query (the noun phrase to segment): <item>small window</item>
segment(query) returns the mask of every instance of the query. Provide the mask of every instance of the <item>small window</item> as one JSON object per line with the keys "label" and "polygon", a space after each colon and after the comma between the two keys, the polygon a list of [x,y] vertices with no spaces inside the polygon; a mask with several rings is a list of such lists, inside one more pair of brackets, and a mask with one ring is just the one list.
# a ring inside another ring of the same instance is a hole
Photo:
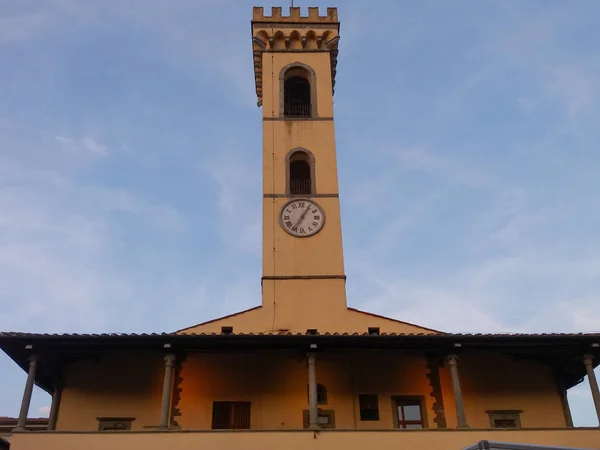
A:
{"label": "small window", "polygon": [[523,410],[486,410],[487,415],[488,414],[490,422],[490,426],[493,428],[521,428],[520,414]]}
{"label": "small window", "polygon": [[327,390],[325,386],[321,384],[317,384],[317,404],[320,405],[326,405],[327,403]]}
{"label": "small window", "polygon": [[311,88],[309,78],[309,74],[303,68],[293,68],[286,72],[284,80],[284,117],[311,117]]}
{"label": "small window", "polygon": [[222,326],[221,329],[221,333],[224,334],[232,334],[233,332],[233,327],[231,326]]}
{"label": "small window", "polygon": [[427,427],[424,418],[423,400],[420,398],[414,397],[397,397],[393,399],[394,409],[394,421],[397,428],[406,429],[418,429]]}
{"label": "small window", "polygon": [[289,168],[289,179],[290,183],[289,190],[290,194],[311,194],[312,187],[311,184],[311,170],[309,156],[304,152],[296,152],[290,157]]}
{"label": "small window", "polygon": [[217,401],[213,403],[212,429],[250,429],[250,424],[251,402],[223,402]]}
{"label": "small window", "polygon": [[380,328],[378,327],[369,327],[368,330],[368,334],[371,335],[380,335]]}
{"label": "small window", "polygon": [[126,418],[114,417],[99,417],[97,419],[99,423],[98,427],[98,431],[122,431],[131,430],[132,422],[136,419],[130,417]]}
{"label": "small window", "polygon": [[[320,428],[335,428],[335,410],[318,410],[318,423]],[[309,422],[309,410],[303,410],[303,418],[304,428],[309,428],[310,423]]]}
{"label": "small window", "polygon": [[[325,386],[321,384],[317,384],[317,404],[320,405],[327,405],[327,390]],[[308,403],[310,403],[309,391],[309,387],[307,385],[307,393]]]}
{"label": "small window", "polygon": [[376,394],[359,394],[360,420],[363,421],[379,421],[378,397]]}

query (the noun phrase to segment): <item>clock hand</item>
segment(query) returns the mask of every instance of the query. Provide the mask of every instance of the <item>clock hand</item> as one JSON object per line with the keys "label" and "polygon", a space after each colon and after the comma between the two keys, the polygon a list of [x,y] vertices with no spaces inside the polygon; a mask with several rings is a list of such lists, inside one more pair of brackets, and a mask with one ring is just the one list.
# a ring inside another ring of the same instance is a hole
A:
{"label": "clock hand", "polygon": [[304,211],[298,220],[295,225],[295,227],[298,227],[299,225],[304,219],[306,215],[310,209],[312,205],[310,203],[307,208]]}

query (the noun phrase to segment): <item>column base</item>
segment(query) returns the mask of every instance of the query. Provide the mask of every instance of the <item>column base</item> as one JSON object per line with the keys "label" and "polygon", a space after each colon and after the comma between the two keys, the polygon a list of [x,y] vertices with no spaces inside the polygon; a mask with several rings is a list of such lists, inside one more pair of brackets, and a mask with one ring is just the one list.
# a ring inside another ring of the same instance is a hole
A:
{"label": "column base", "polygon": [[16,427],[12,429],[11,432],[21,432],[30,431],[28,430],[24,427]]}

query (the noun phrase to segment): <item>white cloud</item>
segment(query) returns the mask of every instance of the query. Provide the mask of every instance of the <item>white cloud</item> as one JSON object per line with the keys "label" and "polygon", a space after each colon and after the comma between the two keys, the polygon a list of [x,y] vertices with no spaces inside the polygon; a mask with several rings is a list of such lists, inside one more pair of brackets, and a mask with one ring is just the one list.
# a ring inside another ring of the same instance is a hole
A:
{"label": "white cloud", "polygon": [[102,157],[107,156],[109,152],[108,147],[89,137],[85,137],[77,139],[63,136],[55,136],[55,140],[62,145],[62,147],[72,153],[84,156],[89,155],[95,157]]}

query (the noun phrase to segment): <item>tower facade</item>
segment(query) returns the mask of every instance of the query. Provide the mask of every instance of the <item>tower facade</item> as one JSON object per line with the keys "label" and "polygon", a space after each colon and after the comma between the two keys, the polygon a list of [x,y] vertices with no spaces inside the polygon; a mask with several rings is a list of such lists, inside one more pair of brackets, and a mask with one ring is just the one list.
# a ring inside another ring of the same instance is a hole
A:
{"label": "tower facade", "polygon": [[333,96],[339,37],[339,25],[336,8],[328,8],[326,16],[319,16],[318,8],[309,8],[309,16],[301,17],[300,8],[291,8],[289,16],[282,16],[281,8],[273,8],[270,16],[265,15],[262,8],[254,8],[252,26],[256,90],[263,113],[263,260],[262,299],[263,307],[273,307],[278,328],[288,328],[289,319],[297,320],[304,314],[314,317],[317,310],[322,314],[341,313],[346,309],[345,283],[333,113]]}

